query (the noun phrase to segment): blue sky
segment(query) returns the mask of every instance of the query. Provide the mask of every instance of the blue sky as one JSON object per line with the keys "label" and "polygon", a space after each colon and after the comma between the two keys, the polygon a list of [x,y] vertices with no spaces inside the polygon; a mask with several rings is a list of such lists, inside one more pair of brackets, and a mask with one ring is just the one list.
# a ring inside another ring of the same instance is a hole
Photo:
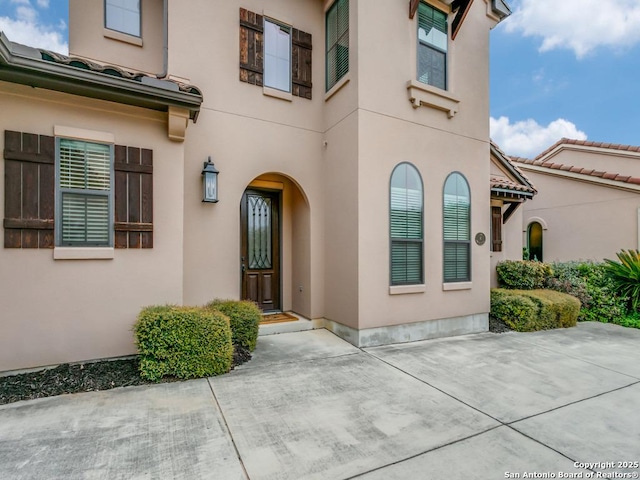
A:
{"label": "blue sky", "polygon": [[[514,13],[491,32],[491,136],[508,154],[532,158],[563,137],[640,146],[640,0],[509,0]],[[11,40],[64,53],[68,52],[68,0],[0,0],[0,28]]]}

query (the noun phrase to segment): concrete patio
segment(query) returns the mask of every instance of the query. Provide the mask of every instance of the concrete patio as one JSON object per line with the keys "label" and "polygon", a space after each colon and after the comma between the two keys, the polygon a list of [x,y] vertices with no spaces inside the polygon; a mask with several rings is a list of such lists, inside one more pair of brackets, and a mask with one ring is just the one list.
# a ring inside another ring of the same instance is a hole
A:
{"label": "concrete patio", "polygon": [[[364,349],[355,348],[324,329],[260,337],[254,360],[223,377],[64,396],[0,406],[0,479],[252,479],[352,479],[375,480],[528,478],[523,475],[552,473],[556,476],[531,478],[639,478],[640,447],[640,331],[611,325],[589,323],[571,329],[525,334],[484,334]],[[628,476],[611,477],[614,471]]]}

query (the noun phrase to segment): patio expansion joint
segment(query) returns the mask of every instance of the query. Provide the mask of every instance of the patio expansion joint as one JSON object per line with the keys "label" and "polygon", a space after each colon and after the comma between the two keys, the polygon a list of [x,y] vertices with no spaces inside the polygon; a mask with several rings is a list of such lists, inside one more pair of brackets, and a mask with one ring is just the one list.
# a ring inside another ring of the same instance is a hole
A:
{"label": "patio expansion joint", "polygon": [[602,369],[621,375],[628,377],[637,381],[640,381],[640,377],[628,374],[599,364],[581,357],[567,353],[558,349],[540,345],[540,344],[523,339],[525,338],[513,337],[516,341],[530,345],[547,351],[556,354],[562,355]]}
{"label": "patio expansion joint", "polygon": [[211,380],[207,377],[207,382],[211,391],[213,399],[220,414],[230,440],[232,444],[241,467],[245,477],[248,480],[250,480],[250,478],[247,471],[231,431],[224,413],[218,400],[215,394]]}
{"label": "patio expansion joint", "polygon": [[[496,421],[499,425],[474,434],[439,446],[416,454],[408,457],[347,478],[344,480],[351,480],[362,476],[421,456],[484,434],[501,427],[505,427],[531,440],[573,462],[577,460],[531,436],[527,435],[516,428],[513,424],[557,410],[614,392],[621,390],[640,384],[640,380],[621,387],[559,406],[540,413],[509,422],[505,422],[459,399],[453,395],[406,371],[382,359],[367,351],[360,349],[364,353],[394,369],[434,389],[472,409]],[[627,376],[631,378],[635,378],[628,375]]]}

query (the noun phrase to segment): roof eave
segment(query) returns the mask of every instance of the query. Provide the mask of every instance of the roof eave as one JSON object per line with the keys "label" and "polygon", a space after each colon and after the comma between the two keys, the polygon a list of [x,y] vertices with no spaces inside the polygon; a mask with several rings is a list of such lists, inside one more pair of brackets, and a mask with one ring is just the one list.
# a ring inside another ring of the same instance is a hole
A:
{"label": "roof eave", "polygon": [[165,89],[132,80],[121,78],[46,61],[17,55],[12,52],[10,45],[4,34],[0,34],[0,80],[77,95],[160,111],[167,112],[170,106],[188,110],[191,119],[196,120],[203,100],[201,96],[190,93]]}

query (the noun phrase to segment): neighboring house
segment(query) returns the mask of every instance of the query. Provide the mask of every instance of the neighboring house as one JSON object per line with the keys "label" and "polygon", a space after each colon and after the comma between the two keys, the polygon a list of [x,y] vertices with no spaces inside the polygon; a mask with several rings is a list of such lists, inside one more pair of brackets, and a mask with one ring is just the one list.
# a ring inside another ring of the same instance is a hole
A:
{"label": "neighboring house", "polygon": [[523,250],[523,244],[521,228],[523,219],[523,205],[538,193],[528,178],[496,144],[491,142],[491,151],[490,179],[491,197],[491,280],[492,286],[497,286],[496,265],[502,261],[507,260],[522,259]]}
{"label": "neighboring house", "polygon": [[[268,311],[292,311],[358,345],[367,346],[488,330],[491,245],[476,234],[490,235],[486,181],[489,176],[488,31],[510,12],[503,0],[451,1],[427,0],[258,0],[197,2],[197,8],[186,8],[175,0],[151,1],[70,0],[69,58],[18,46],[3,39],[0,59],[3,147],[4,248],[0,250],[2,325],[0,370],[5,370],[135,353],[131,329],[140,308],[150,304],[202,304],[216,297],[249,298]],[[219,172],[219,203],[204,203],[201,171],[210,156]]]}
{"label": "neighboring house", "polygon": [[592,260],[601,261],[605,258],[615,259],[616,253],[623,249],[636,249],[640,247],[639,221],[640,213],[640,147],[597,142],[563,139],[533,159],[511,158],[527,175],[539,191],[535,199],[525,204],[523,220],[524,242],[529,251],[530,257],[545,261]]}

